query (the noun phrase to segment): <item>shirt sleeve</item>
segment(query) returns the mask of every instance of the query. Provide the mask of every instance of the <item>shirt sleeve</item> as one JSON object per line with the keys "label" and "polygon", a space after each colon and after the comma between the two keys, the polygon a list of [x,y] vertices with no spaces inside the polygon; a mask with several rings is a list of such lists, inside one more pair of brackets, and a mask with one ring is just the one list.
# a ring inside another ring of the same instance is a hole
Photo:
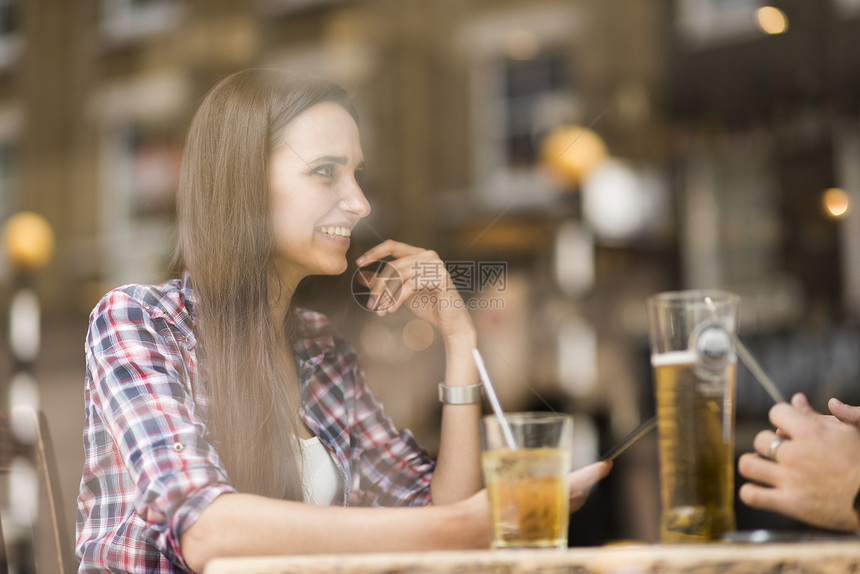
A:
{"label": "shirt sleeve", "polygon": [[177,338],[166,319],[155,316],[141,303],[123,291],[113,291],[103,299],[92,314],[86,348],[87,367],[92,383],[91,392],[94,404],[103,412],[105,424],[114,441],[134,485],[134,509],[145,524],[145,538],[171,561],[182,568],[188,569],[179,546],[180,536],[216,497],[227,492],[234,492],[214,447],[207,441],[205,425],[196,413],[186,364]]}
{"label": "shirt sleeve", "polygon": [[381,403],[374,395],[366,383],[364,374],[352,350],[353,363],[351,370],[354,387],[354,400],[355,432],[358,436],[361,453],[359,465],[360,504],[366,506],[421,506],[431,503],[430,485],[435,463],[423,448],[419,446],[409,430],[398,431],[389,417],[385,414]]}

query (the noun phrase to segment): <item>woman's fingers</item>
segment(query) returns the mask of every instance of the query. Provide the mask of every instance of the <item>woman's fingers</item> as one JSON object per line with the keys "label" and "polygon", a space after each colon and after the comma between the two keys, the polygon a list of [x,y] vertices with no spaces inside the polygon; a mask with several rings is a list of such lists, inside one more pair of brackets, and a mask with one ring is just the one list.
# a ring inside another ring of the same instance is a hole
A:
{"label": "woman's fingers", "polygon": [[398,261],[398,269],[403,281],[404,286],[396,302],[390,311],[393,312],[399,309],[405,303],[419,294],[426,294],[428,301],[438,302],[440,298],[449,297],[459,297],[459,292],[452,288],[443,264],[434,251],[425,251],[414,257],[409,257],[405,262]]}
{"label": "woman's fingers", "polygon": [[404,286],[404,281],[397,268],[392,262],[384,262],[382,269],[375,273],[369,284],[370,290],[367,306],[370,310],[379,312],[389,310],[395,305]]}
{"label": "woman's fingers", "polygon": [[423,249],[389,239],[388,239],[370,249],[357,258],[356,263],[360,266],[365,265],[370,262],[388,257],[400,258],[411,254],[415,254],[423,251]]}
{"label": "woman's fingers", "polygon": [[394,312],[401,306],[402,302],[414,292],[417,281],[415,272],[413,268],[417,258],[409,257],[384,263],[382,269],[374,276],[369,285],[371,289],[368,301],[368,308],[373,311],[382,312]]}
{"label": "woman's fingers", "polygon": [[402,252],[400,246],[405,247],[408,254],[395,260],[383,262],[382,269],[370,276],[360,274],[360,279],[371,288],[367,307],[376,312],[394,312],[418,292],[431,291],[447,291],[451,286],[444,264],[434,251],[415,248],[404,244],[395,244],[391,252]]}
{"label": "woman's fingers", "polygon": [[612,467],[611,461],[600,461],[602,462],[593,463],[568,474],[568,483],[570,502],[570,511],[573,512],[579,509],[584,503],[592,486],[600,480],[608,475]]}
{"label": "woman's fingers", "polygon": [[429,322],[440,330],[443,338],[460,333],[468,334],[474,330],[467,309],[459,292],[453,283],[445,265],[436,252],[389,240],[365,252],[357,261],[361,265],[367,265],[371,259],[378,260],[383,257],[396,257],[392,260],[385,261],[381,270],[371,277],[362,276],[361,280],[371,287],[367,307],[380,316],[394,312],[405,305],[418,317]]}

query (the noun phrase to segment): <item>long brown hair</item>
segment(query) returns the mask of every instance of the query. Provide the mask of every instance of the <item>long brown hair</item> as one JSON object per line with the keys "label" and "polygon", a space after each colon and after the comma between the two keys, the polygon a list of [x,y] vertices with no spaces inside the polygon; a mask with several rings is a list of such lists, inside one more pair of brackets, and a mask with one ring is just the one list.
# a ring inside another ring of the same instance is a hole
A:
{"label": "long brown hair", "polygon": [[222,80],[207,94],[194,117],[187,136],[178,195],[178,253],[189,272],[197,298],[198,370],[207,386],[210,399],[208,422],[218,451],[233,486],[240,491],[293,500],[303,500],[300,472],[296,466],[299,392],[296,367],[287,351],[290,345],[292,309],[282,322],[271,315],[270,304],[287,294],[274,271],[274,244],[270,220],[268,178],[270,156],[279,147],[286,124],[305,110],[320,102],[336,102],[356,116],[344,90],[327,80],[298,76],[273,69],[254,69],[236,73]]}

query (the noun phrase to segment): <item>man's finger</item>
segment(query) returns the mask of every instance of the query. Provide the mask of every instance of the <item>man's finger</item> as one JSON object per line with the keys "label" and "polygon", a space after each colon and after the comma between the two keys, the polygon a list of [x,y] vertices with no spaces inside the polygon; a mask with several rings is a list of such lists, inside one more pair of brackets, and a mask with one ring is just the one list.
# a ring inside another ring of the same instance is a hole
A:
{"label": "man's finger", "polygon": [[740,474],[750,480],[768,485],[775,485],[779,484],[782,470],[779,465],[758,455],[750,453],[746,453],[739,458],[738,465],[738,470]]}
{"label": "man's finger", "polygon": [[853,406],[847,405],[835,398],[831,398],[828,403],[829,410],[837,419],[846,424],[860,427],[860,406]]}
{"label": "man's finger", "polygon": [[755,508],[785,512],[786,504],[785,496],[781,490],[758,485],[751,483],[747,483],[742,485],[739,491],[739,498],[746,504]]}
{"label": "man's finger", "polygon": [[789,436],[806,435],[814,430],[816,413],[810,409],[807,413],[787,403],[778,403],[769,410],[769,418],[772,424],[780,429]]}
{"label": "man's finger", "polygon": [[775,440],[779,439],[783,439],[777,448],[780,449],[790,439],[783,434],[779,434],[769,430],[759,431],[754,438],[753,443],[754,450],[760,455],[765,458],[771,458],[771,448]]}
{"label": "man's finger", "polygon": [[814,412],[808,401],[807,397],[802,393],[795,393],[791,399],[791,405],[803,412],[807,413]]}

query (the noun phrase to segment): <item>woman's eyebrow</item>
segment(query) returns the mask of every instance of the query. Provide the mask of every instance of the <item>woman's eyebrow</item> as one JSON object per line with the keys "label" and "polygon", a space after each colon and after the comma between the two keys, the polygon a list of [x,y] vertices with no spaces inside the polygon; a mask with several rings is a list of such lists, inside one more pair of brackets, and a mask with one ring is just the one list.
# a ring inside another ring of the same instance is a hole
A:
{"label": "woman's eyebrow", "polygon": [[347,165],[347,158],[343,156],[331,156],[325,155],[327,156],[321,156],[308,163],[328,162],[332,162],[341,165]]}
{"label": "woman's eyebrow", "polygon": [[[342,156],[321,156],[307,163],[307,165],[316,164],[323,162],[330,162],[338,164],[343,166],[347,165],[348,161],[346,157]],[[356,167],[356,169],[361,170],[366,169],[366,164],[363,159]]]}

